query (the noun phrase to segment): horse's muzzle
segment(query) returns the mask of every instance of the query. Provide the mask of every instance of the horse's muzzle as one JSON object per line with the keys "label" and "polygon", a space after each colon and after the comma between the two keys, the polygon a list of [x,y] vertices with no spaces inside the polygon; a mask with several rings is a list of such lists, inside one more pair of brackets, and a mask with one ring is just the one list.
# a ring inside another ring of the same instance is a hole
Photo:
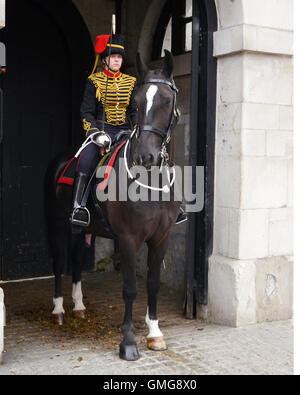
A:
{"label": "horse's muzzle", "polygon": [[143,166],[148,170],[153,166],[155,166],[156,165],[153,154],[149,153],[149,154],[138,155],[135,159],[134,161],[137,165],[142,166]]}

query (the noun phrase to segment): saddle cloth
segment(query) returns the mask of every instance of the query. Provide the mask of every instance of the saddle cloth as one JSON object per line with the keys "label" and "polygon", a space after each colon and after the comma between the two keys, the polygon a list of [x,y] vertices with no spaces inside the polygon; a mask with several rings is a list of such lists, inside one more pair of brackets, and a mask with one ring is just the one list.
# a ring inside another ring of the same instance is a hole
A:
{"label": "saddle cloth", "polygon": [[[104,191],[107,186],[111,170],[118,156],[119,151],[123,146],[126,143],[127,139],[124,139],[121,143],[114,147],[111,151],[104,155],[100,162],[97,165],[97,170],[99,170],[102,166],[106,166],[106,168],[102,182],[98,183],[98,187]],[[73,185],[76,172],[80,158],[80,155],[79,158],[72,157],[66,165],[61,174],[57,182],[58,184],[62,184]]]}
{"label": "saddle cloth", "polygon": [[[104,178],[100,180],[97,179],[97,186],[103,190],[107,187],[108,182],[111,170],[116,160],[121,149],[127,141],[127,137],[122,139],[120,144],[114,146],[112,150],[103,156],[103,157],[93,173],[89,182],[89,185],[93,185],[96,173],[103,166],[107,166],[104,174]],[[108,221],[104,215],[100,205],[92,188],[87,187],[82,200],[82,204],[87,202],[89,195],[91,195],[92,199],[100,220],[105,229],[112,235],[113,239],[117,239],[117,237],[114,233]],[[80,158],[80,155],[78,159],[74,157],[69,160],[62,172],[59,178],[57,183],[62,184],[73,185],[76,172]]]}

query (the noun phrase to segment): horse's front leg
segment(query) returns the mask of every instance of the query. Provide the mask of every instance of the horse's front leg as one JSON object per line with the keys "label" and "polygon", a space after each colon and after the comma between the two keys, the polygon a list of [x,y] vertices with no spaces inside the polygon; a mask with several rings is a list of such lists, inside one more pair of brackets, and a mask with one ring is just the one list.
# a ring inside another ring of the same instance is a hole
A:
{"label": "horse's front leg", "polygon": [[133,303],[137,294],[136,271],[136,251],[129,239],[120,241],[120,248],[121,268],[123,279],[123,297],[125,304],[125,311],[124,320],[122,326],[123,339],[120,344],[119,353],[120,358],[129,361],[134,361],[140,358],[134,337],[134,327],[132,317]]}
{"label": "horse's front leg", "polygon": [[152,350],[159,351],[163,351],[167,349],[167,346],[163,334],[160,329],[158,324],[157,309],[157,297],[160,286],[160,276],[161,264],[165,255],[167,249],[168,243],[168,238],[158,245],[152,242],[148,242],[148,268],[147,283],[148,305],[147,312],[145,320],[149,330],[147,337],[147,347]]}

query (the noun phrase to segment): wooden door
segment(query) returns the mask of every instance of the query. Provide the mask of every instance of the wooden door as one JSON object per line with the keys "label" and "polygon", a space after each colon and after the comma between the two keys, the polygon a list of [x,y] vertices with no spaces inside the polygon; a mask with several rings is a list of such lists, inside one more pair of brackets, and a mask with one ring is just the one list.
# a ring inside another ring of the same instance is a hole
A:
{"label": "wooden door", "polygon": [[6,45],[6,73],[3,79],[4,103],[3,138],[1,149],[1,181],[2,203],[1,211],[2,227],[2,280],[48,275],[52,273],[51,261],[49,257],[45,229],[43,198],[43,185],[45,172],[49,162],[56,154],[69,146],[71,139],[71,72],[70,58],[64,37],[54,19],[37,3],[25,0],[11,0],[6,2],[6,27],[0,31],[0,41]]}

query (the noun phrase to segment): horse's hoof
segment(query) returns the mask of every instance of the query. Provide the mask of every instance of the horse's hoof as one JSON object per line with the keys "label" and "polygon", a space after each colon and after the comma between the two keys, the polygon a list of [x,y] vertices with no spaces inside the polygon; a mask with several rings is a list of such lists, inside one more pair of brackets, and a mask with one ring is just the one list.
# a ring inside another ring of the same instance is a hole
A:
{"label": "horse's hoof", "polygon": [[125,345],[127,344],[120,343],[119,356],[120,358],[125,360],[128,361],[135,361],[139,359],[139,355],[138,350],[135,344]]}
{"label": "horse's hoof", "polygon": [[64,321],[64,314],[62,313],[58,314],[53,314],[53,319],[54,323],[59,325],[63,325]]}
{"label": "horse's hoof", "polygon": [[158,351],[163,351],[167,350],[167,346],[163,336],[160,337],[148,338],[147,339],[147,348],[151,350]]}
{"label": "horse's hoof", "polygon": [[77,311],[73,311],[73,314],[74,318],[78,319],[82,319],[85,320],[86,318],[86,310],[75,310]]}

